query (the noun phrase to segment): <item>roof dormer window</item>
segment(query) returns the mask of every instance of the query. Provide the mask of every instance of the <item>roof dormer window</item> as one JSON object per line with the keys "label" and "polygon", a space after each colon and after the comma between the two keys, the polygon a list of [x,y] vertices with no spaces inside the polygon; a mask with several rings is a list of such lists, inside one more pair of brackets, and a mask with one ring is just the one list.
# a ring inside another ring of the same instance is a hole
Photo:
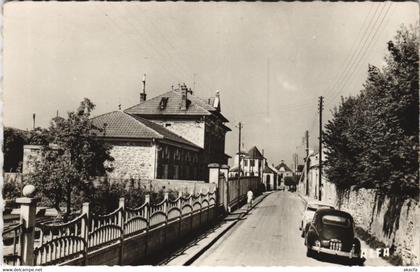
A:
{"label": "roof dormer window", "polygon": [[164,110],[166,108],[168,100],[168,97],[162,97],[160,101],[159,106],[160,110]]}

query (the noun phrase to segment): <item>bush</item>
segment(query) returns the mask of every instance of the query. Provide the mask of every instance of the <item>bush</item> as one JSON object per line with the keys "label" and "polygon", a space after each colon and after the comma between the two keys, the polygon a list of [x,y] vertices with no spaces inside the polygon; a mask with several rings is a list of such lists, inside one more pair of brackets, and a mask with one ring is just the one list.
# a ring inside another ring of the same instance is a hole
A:
{"label": "bush", "polygon": [[284,178],[284,184],[287,186],[295,186],[297,185],[297,181],[296,177],[292,176],[288,176]]}
{"label": "bush", "polygon": [[20,196],[21,196],[22,189],[20,185],[12,182],[8,182],[10,183],[5,183],[3,186],[3,199],[8,200],[14,199]]}

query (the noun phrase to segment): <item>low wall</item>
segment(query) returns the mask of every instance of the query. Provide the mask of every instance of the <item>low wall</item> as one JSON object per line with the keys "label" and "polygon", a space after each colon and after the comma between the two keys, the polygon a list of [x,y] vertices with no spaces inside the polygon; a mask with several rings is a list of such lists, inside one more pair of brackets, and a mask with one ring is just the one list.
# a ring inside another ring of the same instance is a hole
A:
{"label": "low wall", "polygon": [[[394,254],[401,256],[403,265],[419,265],[420,249],[420,214],[419,203],[413,200],[407,200],[402,203],[393,203],[390,205],[391,198],[386,197],[381,201],[378,200],[375,190],[362,189],[350,191],[342,197],[340,201],[333,183],[325,182],[323,186],[322,195],[324,201],[337,206],[341,209],[350,213],[354,218],[356,225],[387,246],[394,249]],[[400,209],[395,211],[398,213],[392,216],[389,212],[389,207],[395,208],[400,205]],[[385,218],[393,225],[385,225]]]}
{"label": "low wall", "polygon": [[[143,188],[148,191],[152,191],[156,192],[160,190],[170,190],[192,194],[197,194],[202,192],[206,193],[210,191],[214,191],[216,188],[216,184],[208,183],[201,181],[178,180],[160,179],[136,179],[133,180],[136,187],[138,186]],[[133,181],[132,180],[128,179],[109,178],[110,183],[114,183],[112,182],[127,184]]]}
{"label": "low wall", "polygon": [[[212,225],[217,219],[217,207],[213,207],[203,212],[193,214],[171,222],[166,225],[162,225],[145,232],[123,240],[122,244],[116,243],[92,252],[89,252],[87,256],[86,265],[133,265],[150,264],[149,260],[154,258],[163,251],[186,238]],[[81,257],[63,264],[64,265],[84,265],[84,258]]]}
{"label": "low wall", "polygon": [[229,178],[228,182],[227,197],[228,202],[230,207],[236,207],[245,201],[248,190],[252,190],[255,197],[260,193],[259,188],[261,184],[261,179],[258,177],[254,177],[247,176],[239,178]]}

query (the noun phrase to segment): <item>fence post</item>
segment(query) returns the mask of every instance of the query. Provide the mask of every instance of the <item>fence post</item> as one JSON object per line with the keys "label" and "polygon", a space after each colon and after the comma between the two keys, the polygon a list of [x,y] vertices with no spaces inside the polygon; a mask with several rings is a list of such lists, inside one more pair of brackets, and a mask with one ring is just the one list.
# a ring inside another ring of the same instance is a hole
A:
{"label": "fence post", "polygon": [[84,202],[82,205],[82,214],[86,214],[86,221],[82,220],[81,225],[81,231],[82,236],[86,241],[88,243],[89,224],[89,217],[90,213],[89,211],[90,207],[90,203],[88,202]]}
{"label": "fence post", "polygon": [[168,210],[168,206],[169,194],[170,193],[166,192],[164,194],[163,212],[167,215]]}
{"label": "fence post", "polygon": [[151,195],[147,194],[145,196],[145,204],[146,204],[144,208],[144,216],[147,221],[149,221],[150,211],[150,196]]}
{"label": "fence post", "polygon": [[150,223],[150,196],[151,195],[147,194],[145,196],[145,203],[146,205],[144,207],[144,217],[146,220],[147,227],[146,228],[146,235],[145,252],[145,257],[147,257],[148,253],[148,246]]}
{"label": "fence post", "polygon": [[212,163],[208,165],[209,171],[209,183],[217,184],[215,185],[218,186],[220,170],[220,165],[217,163]]}
{"label": "fence post", "polygon": [[90,203],[88,202],[84,202],[82,205],[82,214],[84,214],[86,215],[85,220],[82,220],[81,223],[81,234],[82,238],[86,241],[86,245],[84,255],[84,265],[87,265],[87,255],[89,244],[89,234],[90,210],[89,212],[90,207]]}
{"label": "fence post", "polygon": [[36,210],[37,199],[34,198],[35,191],[35,187],[32,185],[27,185],[22,189],[23,197],[17,198],[15,203],[20,204],[20,221],[23,226],[23,233],[21,237],[21,251],[22,265],[29,266],[34,266],[34,234]]}
{"label": "fence post", "polygon": [[225,212],[226,211],[228,211],[228,188],[229,170],[229,166],[224,164],[224,165],[221,166],[221,170],[220,171],[221,173],[219,177],[219,185],[218,189],[219,191],[218,198],[219,196],[218,206],[221,204],[223,204]]}
{"label": "fence post", "polygon": [[119,222],[118,223],[121,228],[120,246],[119,259],[119,265],[123,265],[123,250],[124,232],[125,214],[125,198],[121,197],[123,198],[119,198],[119,210],[121,207],[121,211],[119,212],[118,219]]}
{"label": "fence post", "polygon": [[164,239],[164,243],[166,246],[167,238],[168,220],[168,208],[169,194],[170,193],[166,192],[164,194],[164,205],[163,209],[165,214],[165,224]]}
{"label": "fence post", "polygon": [[119,198],[119,204],[118,208],[122,208],[121,212],[119,213],[118,220],[119,221],[118,223],[121,228],[124,229],[124,223],[125,215],[124,217],[125,209],[125,198],[123,197],[121,198]]}

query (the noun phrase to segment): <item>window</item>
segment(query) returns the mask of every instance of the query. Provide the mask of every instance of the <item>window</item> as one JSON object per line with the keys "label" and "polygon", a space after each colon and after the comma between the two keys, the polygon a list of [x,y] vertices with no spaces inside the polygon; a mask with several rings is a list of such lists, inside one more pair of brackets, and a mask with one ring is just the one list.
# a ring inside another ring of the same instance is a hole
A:
{"label": "window", "polygon": [[160,110],[164,110],[166,108],[168,100],[168,97],[162,97],[160,102],[159,105]]}
{"label": "window", "polygon": [[255,160],[252,160],[251,158],[250,162],[250,166],[253,167],[255,166]]}
{"label": "window", "polygon": [[245,159],[244,162],[244,166],[248,166],[248,160]]}

